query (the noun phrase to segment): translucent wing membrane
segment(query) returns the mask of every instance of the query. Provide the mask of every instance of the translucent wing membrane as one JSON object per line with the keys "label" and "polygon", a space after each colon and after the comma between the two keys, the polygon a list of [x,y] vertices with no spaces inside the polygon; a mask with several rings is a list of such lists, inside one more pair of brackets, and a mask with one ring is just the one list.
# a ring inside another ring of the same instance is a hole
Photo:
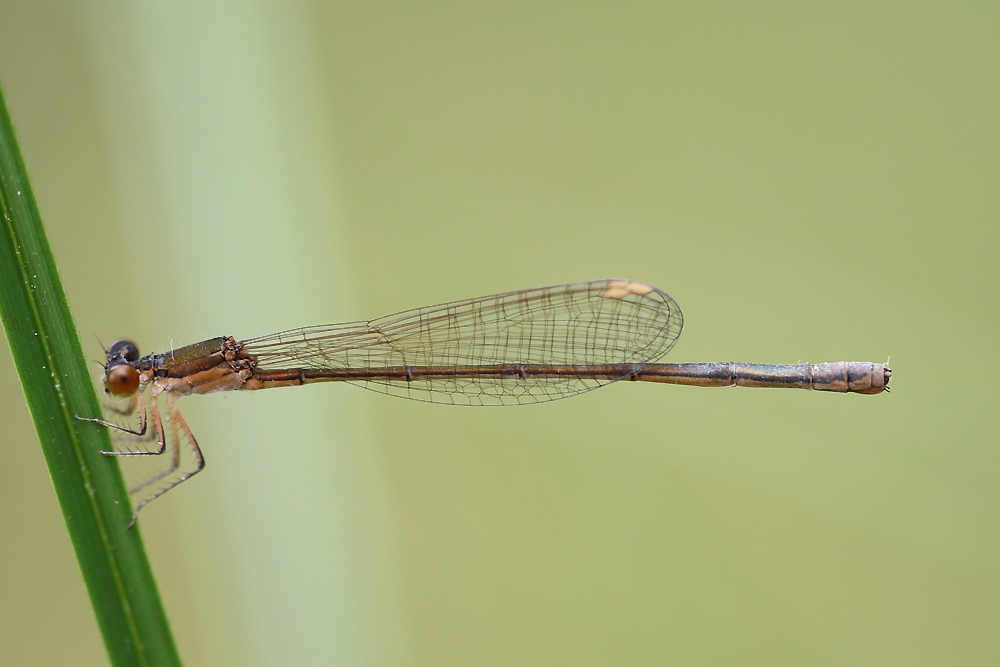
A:
{"label": "translucent wing membrane", "polygon": [[676,303],[665,293],[645,283],[625,280],[599,280],[518,291],[410,310],[370,321],[306,327],[243,341],[245,351],[257,357],[257,370],[300,369],[320,370],[452,368],[507,365],[563,367],[626,364],[634,366],[602,377],[520,377],[516,375],[471,377],[420,377],[420,373],[355,382],[371,390],[424,401],[474,405],[522,404],[552,400],[579,393],[632,375],[662,356],[673,346],[682,329],[682,315]]}

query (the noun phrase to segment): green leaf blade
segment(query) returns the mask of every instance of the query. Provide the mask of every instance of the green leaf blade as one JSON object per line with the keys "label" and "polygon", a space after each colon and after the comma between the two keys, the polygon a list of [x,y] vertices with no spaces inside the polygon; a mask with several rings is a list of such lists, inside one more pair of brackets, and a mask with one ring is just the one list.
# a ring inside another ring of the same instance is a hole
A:
{"label": "green leaf blade", "polygon": [[117,463],[100,452],[112,448],[106,428],[77,420],[75,416],[99,416],[100,407],[17,143],[3,96],[0,90],[0,305],[0,314],[51,477],[112,664],[117,665],[180,665],[179,658],[138,529],[125,532],[132,510]]}

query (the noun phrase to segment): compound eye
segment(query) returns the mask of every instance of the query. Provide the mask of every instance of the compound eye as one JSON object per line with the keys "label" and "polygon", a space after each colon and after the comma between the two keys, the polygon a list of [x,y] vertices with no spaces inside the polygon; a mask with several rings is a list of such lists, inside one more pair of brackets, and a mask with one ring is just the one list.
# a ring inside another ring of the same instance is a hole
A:
{"label": "compound eye", "polygon": [[133,363],[139,360],[139,350],[137,346],[133,341],[126,339],[121,339],[112,343],[108,350],[108,360],[121,359]]}
{"label": "compound eye", "polygon": [[132,395],[138,389],[139,383],[139,373],[135,368],[125,362],[111,367],[107,370],[105,380],[106,387],[109,392],[116,396],[124,397]]}

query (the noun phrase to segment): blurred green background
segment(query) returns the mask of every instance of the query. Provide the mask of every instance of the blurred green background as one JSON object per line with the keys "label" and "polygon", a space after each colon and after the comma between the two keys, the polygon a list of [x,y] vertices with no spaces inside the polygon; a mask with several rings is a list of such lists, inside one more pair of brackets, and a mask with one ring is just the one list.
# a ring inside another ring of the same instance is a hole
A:
{"label": "blurred green background", "polygon": [[[0,0],[0,76],[85,348],[98,361],[101,341],[129,335],[146,353],[219,335],[246,337],[302,325],[373,317],[414,306],[563,281],[624,275],[670,291],[684,310],[687,329],[669,358],[675,361],[883,361],[892,354],[893,393],[874,397],[628,384],[537,407],[466,410],[415,403],[336,385],[188,399],[181,406],[206,451],[207,471],[144,510],[140,523],[183,657],[188,665],[998,664],[1000,657],[1000,488],[996,385],[1000,227],[1000,5],[989,3],[608,3],[402,4],[215,2],[154,3]],[[5,665],[104,665],[106,658],[6,345],[0,348],[0,657]]]}

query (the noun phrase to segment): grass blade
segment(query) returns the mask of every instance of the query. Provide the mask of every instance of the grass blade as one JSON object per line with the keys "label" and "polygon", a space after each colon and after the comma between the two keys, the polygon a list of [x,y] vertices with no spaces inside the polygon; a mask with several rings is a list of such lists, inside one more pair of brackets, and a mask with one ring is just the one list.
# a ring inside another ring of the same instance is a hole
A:
{"label": "grass blade", "polygon": [[74,415],[99,416],[100,408],[83,352],[30,186],[3,96],[0,92],[0,314],[49,470],[111,662],[115,665],[179,665],[179,658],[138,529],[124,530],[131,517],[131,507],[117,462],[99,452],[112,448],[106,428],[75,420]]}

